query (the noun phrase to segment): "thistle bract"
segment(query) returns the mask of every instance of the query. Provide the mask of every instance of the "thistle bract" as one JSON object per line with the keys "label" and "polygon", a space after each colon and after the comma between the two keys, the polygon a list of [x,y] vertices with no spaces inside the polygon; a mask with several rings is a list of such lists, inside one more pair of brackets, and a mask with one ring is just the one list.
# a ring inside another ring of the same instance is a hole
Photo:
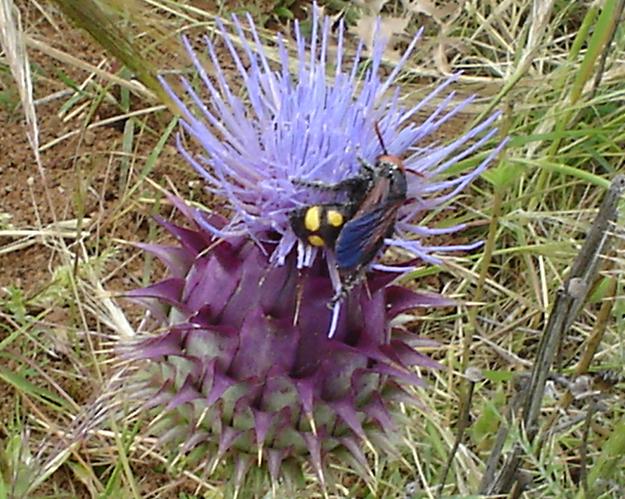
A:
{"label": "thistle bract", "polygon": [[207,97],[203,100],[186,79],[180,80],[193,105],[189,107],[162,81],[183,112],[182,127],[204,150],[194,155],[179,141],[181,153],[206,182],[208,191],[228,201],[232,216],[222,219],[193,208],[174,196],[169,199],[189,222],[184,228],[159,218],[161,225],[177,238],[177,246],[139,245],[159,257],[170,271],[166,280],[128,294],[147,306],[164,331],[136,341],[127,352],[130,359],[147,361],[141,391],[157,415],[152,430],[181,453],[196,457],[210,469],[225,458],[236,464],[235,478],[239,483],[254,460],[278,478],[286,460],[308,460],[323,482],[328,457],[347,450],[356,466],[367,467],[361,446],[364,439],[382,446],[392,427],[392,401],[407,394],[401,386],[420,382],[412,367],[438,365],[414,349],[429,342],[392,324],[393,318],[412,307],[450,306],[451,302],[437,295],[417,293],[391,283],[395,275],[389,267],[373,262],[366,285],[357,285],[345,299],[339,316],[327,307],[338,286],[332,248],[314,249],[296,238],[289,221],[289,213],[313,203],[341,202],[340,194],[307,188],[306,181],[335,183],[358,174],[360,157],[373,164],[384,149],[374,130],[377,125],[388,153],[404,157],[408,180],[407,201],[398,212],[394,235],[385,241],[426,262],[437,262],[434,252],[473,246],[425,247],[418,237],[457,231],[464,225],[435,229],[414,224],[427,211],[452,199],[484,169],[500,148],[491,152],[476,168],[452,179],[440,177],[454,164],[467,157],[493,137],[495,115],[447,145],[427,144],[427,137],[460,111],[470,100],[448,110],[453,94],[444,97],[425,121],[416,122],[417,114],[444,92],[454,79],[448,80],[410,109],[403,108],[393,82],[416,42],[416,37],[401,61],[385,80],[378,76],[385,44],[380,39],[370,49],[370,62],[364,66],[362,42],[350,59],[345,54],[344,25],[340,24],[333,44],[329,19],[315,16],[308,42],[295,23],[295,58],[290,57],[285,42],[278,36],[271,61],[250,19],[247,27],[233,17],[230,33],[219,19],[216,31],[241,79],[244,95],[232,89],[213,41],[205,40],[211,69],[205,69],[188,43],[184,41]]}
{"label": "thistle bract", "polygon": [[147,407],[159,407],[155,432],[185,453],[196,449],[209,467],[228,455],[244,470],[252,457],[264,460],[273,477],[279,477],[282,460],[308,457],[322,480],[325,455],[339,447],[349,451],[361,467],[367,465],[358,445],[365,437],[381,443],[393,425],[387,406],[394,397],[409,399],[400,384],[420,382],[410,368],[416,365],[432,367],[438,364],[414,350],[415,346],[433,344],[412,334],[396,331],[391,339],[389,321],[409,308],[451,305],[450,301],[436,295],[417,293],[389,284],[389,274],[375,273],[370,277],[368,291],[362,288],[348,297],[334,340],[326,337],[330,312],[326,306],[333,292],[326,267],[321,260],[303,272],[297,272],[296,254],[289,255],[283,265],[277,266],[267,260],[266,252],[276,243],[267,242],[265,248],[247,237],[220,239],[201,228],[207,223],[220,228],[225,222],[188,207],[175,197],[170,199],[193,223],[185,229],[160,219],[160,223],[179,240],[180,246],[140,245],[164,261],[172,276],[150,287],[128,293],[148,306],[153,316],[167,326],[167,331],[134,344],[127,355],[133,360],[148,359],[152,364],[144,371]]}

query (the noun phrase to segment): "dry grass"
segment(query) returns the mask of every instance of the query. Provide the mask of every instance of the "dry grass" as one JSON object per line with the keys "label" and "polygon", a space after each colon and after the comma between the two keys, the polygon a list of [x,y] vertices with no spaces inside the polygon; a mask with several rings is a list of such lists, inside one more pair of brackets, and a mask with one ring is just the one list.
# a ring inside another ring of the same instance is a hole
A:
{"label": "dry grass", "polygon": [[[153,240],[160,236],[148,215],[168,212],[160,189],[175,184],[184,198],[206,202],[198,183],[170,144],[176,122],[153,79],[157,70],[180,70],[184,64],[177,38],[182,31],[193,35],[214,29],[213,16],[231,11],[226,3],[204,11],[205,1],[137,0],[120,12],[111,0],[109,15],[95,34],[108,53],[71,30],[54,6],[31,1],[15,2],[22,12],[23,33],[8,0],[2,0],[3,14],[13,13],[3,33],[0,66],[2,116],[28,140],[12,143],[23,164],[0,164],[3,184],[15,165],[23,195],[0,200],[0,265],[5,271],[0,296],[0,432],[2,447],[0,497],[223,497],[230,470],[219,468],[211,478],[168,465],[166,455],[129,422],[123,426],[112,416],[126,409],[112,393],[120,390],[120,379],[112,377],[115,340],[133,336],[141,321],[138,311],[114,299],[115,292],[145,284],[159,268],[126,242]],[[431,353],[445,363],[445,371],[424,374],[432,383],[417,393],[429,411],[406,410],[405,452],[396,461],[370,453],[374,476],[367,484],[346,468],[341,470],[344,479],[330,495],[356,497],[434,497],[457,434],[459,409],[466,393],[465,369],[478,368],[482,379],[475,384],[469,425],[453,459],[443,495],[466,497],[477,492],[500,424],[536,357],[538,344],[555,298],[588,231],[611,178],[625,167],[625,23],[615,23],[623,1],[587,2],[513,0],[498,2],[469,1],[440,19],[417,13],[408,26],[427,25],[423,48],[401,79],[407,101],[417,99],[445,73],[463,71],[457,85],[458,95],[480,94],[470,113],[444,133],[447,139],[496,108],[504,110],[503,126],[512,139],[504,155],[457,205],[473,220],[484,222],[466,236],[486,239],[485,249],[470,256],[449,258],[444,266],[423,268],[411,276],[463,300],[453,315],[417,317],[420,334],[439,340],[442,346]],[[583,381],[580,362],[588,363],[590,373],[611,370],[622,375],[625,362],[625,303],[623,299],[623,222],[611,226],[612,247],[605,253],[585,306],[562,342],[541,415],[542,445],[529,441],[515,417],[503,449],[522,448],[521,466],[527,478],[525,497],[583,497],[585,481],[592,489],[589,496],[625,497],[623,383],[572,396],[567,390]],[[270,40],[275,29],[285,30],[286,10],[303,16],[306,4],[249,2],[252,13],[269,27],[262,34]],[[306,484],[307,496],[319,498],[322,494],[311,473]],[[41,170],[29,169],[33,145]],[[329,2],[329,11],[352,6],[347,2]],[[21,105],[27,116],[25,128],[15,116]],[[602,341],[586,357],[591,339]],[[77,3],[56,1],[71,11]],[[404,12],[391,2],[384,8]]]}

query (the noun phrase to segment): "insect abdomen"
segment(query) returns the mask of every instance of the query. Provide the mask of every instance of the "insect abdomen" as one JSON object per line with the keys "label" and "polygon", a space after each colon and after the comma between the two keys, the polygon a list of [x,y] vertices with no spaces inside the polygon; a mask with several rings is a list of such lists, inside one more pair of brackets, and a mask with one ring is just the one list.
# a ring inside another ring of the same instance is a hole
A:
{"label": "insect abdomen", "polygon": [[302,240],[315,247],[326,247],[333,248],[340,232],[343,226],[350,216],[350,208],[344,205],[338,204],[320,204],[306,207],[296,211],[290,216],[291,225],[296,235]]}

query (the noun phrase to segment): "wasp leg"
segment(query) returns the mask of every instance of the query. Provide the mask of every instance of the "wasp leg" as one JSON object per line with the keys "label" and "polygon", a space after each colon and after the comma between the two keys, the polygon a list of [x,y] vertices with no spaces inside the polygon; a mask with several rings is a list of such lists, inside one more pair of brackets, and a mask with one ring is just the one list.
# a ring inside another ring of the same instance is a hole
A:
{"label": "wasp leg", "polygon": [[356,192],[362,188],[362,186],[368,181],[360,176],[354,176],[333,184],[322,181],[313,181],[298,179],[292,179],[292,183],[299,185],[316,189],[321,191],[336,192]]}
{"label": "wasp leg", "polygon": [[339,289],[332,298],[328,304],[328,308],[332,309],[336,303],[343,301],[352,290],[359,284],[363,281],[366,275],[366,267],[360,267],[355,270],[349,274],[347,276]]}
{"label": "wasp leg", "polygon": [[324,191],[329,191],[333,192],[342,190],[341,183],[332,184],[321,181],[313,181],[298,179],[292,179],[292,183],[298,185],[305,187],[313,188],[317,190]]}

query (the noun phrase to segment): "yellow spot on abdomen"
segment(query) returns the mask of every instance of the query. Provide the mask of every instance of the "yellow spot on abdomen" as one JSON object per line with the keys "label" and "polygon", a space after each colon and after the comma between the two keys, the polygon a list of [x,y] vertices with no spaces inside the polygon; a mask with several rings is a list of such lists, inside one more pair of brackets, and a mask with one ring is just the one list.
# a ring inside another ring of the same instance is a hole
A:
{"label": "yellow spot on abdomen", "polygon": [[342,214],[339,212],[335,210],[328,210],[327,215],[327,221],[331,226],[338,227],[342,226],[344,222],[344,218]]}
{"label": "yellow spot on abdomen", "polygon": [[320,226],[320,206],[313,206],[307,210],[304,219],[304,225],[307,230],[311,232],[315,232],[319,230]]}
{"label": "yellow spot on abdomen", "polygon": [[323,239],[319,236],[315,235],[310,235],[312,236],[308,236],[308,241],[312,246],[321,247],[325,245],[325,243]]}

